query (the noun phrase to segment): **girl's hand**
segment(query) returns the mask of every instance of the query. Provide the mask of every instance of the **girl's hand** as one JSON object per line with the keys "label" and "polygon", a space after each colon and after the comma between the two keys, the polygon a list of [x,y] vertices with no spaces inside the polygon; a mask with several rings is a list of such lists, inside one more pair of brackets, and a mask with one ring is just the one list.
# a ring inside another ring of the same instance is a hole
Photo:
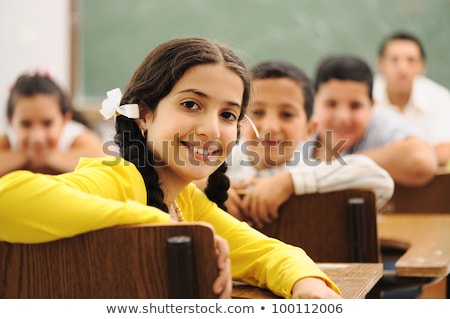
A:
{"label": "girl's hand", "polygon": [[28,169],[35,172],[44,172],[44,171],[48,166],[48,159],[51,155],[51,154],[54,150],[44,146],[40,148],[29,146],[24,151],[28,159]]}
{"label": "girl's hand", "polygon": [[313,277],[308,277],[300,280],[296,282],[292,290],[292,298],[295,299],[343,299],[339,294],[329,287],[326,284],[322,279]]}
{"label": "girl's hand", "polygon": [[231,263],[229,257],[229,249],[228,242],[223,238],[215,234],[215,243],[216,249],[217,263],[219,274],[213,286],[213,292],[219,295],[219,298],[231,298],[232,285],[231,268]]}
{"label": "girl's hand", "polygon": [[29,153],[27,157],[28,157],[29,166],[30,170],[34,171],[38,171],[46,167],[47,158],[47,154],[41,154],[37,155],[31,154]]}

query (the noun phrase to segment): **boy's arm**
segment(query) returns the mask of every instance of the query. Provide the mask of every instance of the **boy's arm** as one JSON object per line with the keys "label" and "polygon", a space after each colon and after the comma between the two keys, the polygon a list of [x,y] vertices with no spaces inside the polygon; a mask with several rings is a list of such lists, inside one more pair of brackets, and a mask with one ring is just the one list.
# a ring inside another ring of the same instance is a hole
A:
{"label": "boy's arm", "polygon": [[330,162],[322,162],[319,166],[299,167],[290,169],[292,179],[295,189],[295,194],[322,193],[347,189],[368,189],[373,191],[376,199],[377,207],[381,207],[392,197],[394,190],[394,181],[387,171],[378,165],[368,157],[360,154],[353,154],[344,156]]}
{"label": "boy's arm", "polygon": [[384,168],[392,177],[396,183],[402,184],[408,186],[420,186],[429,182],[434,176],[438,166],[437,156],[434,149],[419,137],[414,136],[410,136],[405,139],[389,143],[388,144],[362,153],[374,160],[377,164]]}
{"label": "boy's arm", "polygon": [[294,194],[298,195],[312,193],[322,193],[347,189],[368,189],[373,191],[376,199],[377,207],[381,207],[391,198],[394,191],[394,182],[389,173],[378,165],[372,160],[366,156],[359,154],[345,156],[328,163],[322,162],[316,166],[301,166],[290,168],[270,177],[257,179],[252,187],[244,199],[243,210],[252,221],[257,225],[270,222],[278,217],[278,207]]}

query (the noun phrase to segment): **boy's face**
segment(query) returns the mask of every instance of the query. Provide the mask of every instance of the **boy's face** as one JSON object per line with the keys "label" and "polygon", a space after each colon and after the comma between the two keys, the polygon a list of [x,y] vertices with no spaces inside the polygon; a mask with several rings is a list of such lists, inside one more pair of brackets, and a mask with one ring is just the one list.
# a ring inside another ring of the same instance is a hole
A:
{"label": "boy's face", "polygon": [[258,140],[252,129],[247,125],[243,127],[242,132],[243,141],[254,141],[248,144],[251,151],[257,153],[258,157],[255,161],[255,166],[260,169],[268,168],[285,164],[292,157],[296,147],[303,141],[309,137],[308,126],[308,122],[304,106],[305,102],[303,91],[297,82],[288,78],[274,78],[270,79],[258,79],[253,81],[253,94],[247,110],[247,113],[254,123],[260,135]]}
{"label": "boy's face", "polygon": [[386,79],[388,90],[397,93],[409,93],[412,88],[414,78],[425,71],[425,63],[421,55],[420,49],[415,42],[408,40],[391,40],[386,45],[383,56],[379,57],[378,64],[379,71],[383,74]]}
{"label": "boy's face", "polygon": [[[334,147],[339,143],[343,144],[338,151],[345,151],[362,138],[369,124],[373,103],[369,96],[369,90],[366,83],[354,81],[332,79],[327,82],[322,83],[316,93],[314,108],[314,119],[318,125],[319,135],[320,141],[325,142],[328,147]],[[326,131],[332,131],[331,135],[332,139],[326,139]]]}

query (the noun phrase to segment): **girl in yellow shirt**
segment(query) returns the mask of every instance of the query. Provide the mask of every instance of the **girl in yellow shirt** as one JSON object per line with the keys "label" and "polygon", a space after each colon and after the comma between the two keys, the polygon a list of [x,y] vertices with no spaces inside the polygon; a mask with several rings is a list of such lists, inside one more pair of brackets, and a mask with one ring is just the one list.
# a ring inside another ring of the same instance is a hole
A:
{"label": "girl in yellow shirt", "polygon": [[[101,112],[106,118],[114,116],[117,133],[114,139],[120,150],[120,155],[94,159],[82,158],[74,172],[58,175],[46,175],[23,171],[12,172],[0,179],[0,240],[12,242],[35,243],[73,236],[80,233],[123,224],[176,222],[183,221],[206,221],[215,228],[219,275],[212,289],[222,298],[231,296],[231,278],[269,289],[276,294],[288,298],[340,298],[340,291],[334,284],[301,249],[267,237],[228,214],[222,209],[229,183],[224,174],[226,168],[225,159],[238,137],[239,121],[243,118],[250,94],[250,76],[242,61],[226,46],[206,39],[187,38],[168,41],[155,48],[142,62],[127,85],[123,97],[118,89],[108,92],[108,97],[103,103]],[[205,195],[190,182],[209,177]]]}

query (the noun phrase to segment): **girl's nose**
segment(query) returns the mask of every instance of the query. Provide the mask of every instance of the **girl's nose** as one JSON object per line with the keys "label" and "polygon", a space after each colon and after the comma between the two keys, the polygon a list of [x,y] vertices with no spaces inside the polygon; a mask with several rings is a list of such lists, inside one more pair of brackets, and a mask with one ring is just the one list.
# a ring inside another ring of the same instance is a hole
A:
{"label": "girl's nose", "polygon": [[29,135],[28,138],[29,142],[34,144],[38,143],[42,143],[46,141],[46,137],[47,135],[45,129],[40,127],[34,127],[29,131]]}
{"label": "girl's nose", "polygon": [[197,134],[202,135],[212,140],[217,139],[220,137],[220,125],[219,121],[220,121],[219,117],[216,115],[212,116],[205,116],[197,126],[196,130]]}

